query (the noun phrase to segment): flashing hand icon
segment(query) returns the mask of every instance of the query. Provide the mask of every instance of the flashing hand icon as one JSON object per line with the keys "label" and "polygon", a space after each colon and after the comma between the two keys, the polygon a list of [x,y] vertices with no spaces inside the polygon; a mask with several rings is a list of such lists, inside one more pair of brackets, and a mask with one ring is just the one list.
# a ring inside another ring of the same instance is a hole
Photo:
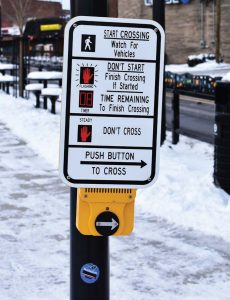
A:
{"label": "flashing hand icon", "polygon": [[81,137],[81,141],[83,142],[87,142],[88,137],[91,135],[90,129],[88,132],[88,128],[89,127],[85,126],[81,128],[81,132],[80,133]]}
{"label": "flashing hand icon", "polygon": [[91,70],[88,68],[84,68],[83,73],[83,78],[84,84],[89,84],[89,83],[93,76],[94,75],[93,72],[91,74]]}

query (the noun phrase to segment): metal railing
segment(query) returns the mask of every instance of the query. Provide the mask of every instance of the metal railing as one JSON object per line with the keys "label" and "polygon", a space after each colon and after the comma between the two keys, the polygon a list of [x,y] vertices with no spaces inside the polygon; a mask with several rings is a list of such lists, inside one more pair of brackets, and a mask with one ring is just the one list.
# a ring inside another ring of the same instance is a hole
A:
{"label": "metal railing", "polygon": [[202,75],[193,75],[189,73],[179,74],[172,73],[170,72],[166,72],[165,77],[165,81],[166,91],[172,93],[172,144],[176,144],[179,142],[180,128],[180,95],[188,96],[191,97],[208,100],[215,101],[215,92],[217,81],[221,79],[221,77],[216,77],[214,78],[210,76]]}

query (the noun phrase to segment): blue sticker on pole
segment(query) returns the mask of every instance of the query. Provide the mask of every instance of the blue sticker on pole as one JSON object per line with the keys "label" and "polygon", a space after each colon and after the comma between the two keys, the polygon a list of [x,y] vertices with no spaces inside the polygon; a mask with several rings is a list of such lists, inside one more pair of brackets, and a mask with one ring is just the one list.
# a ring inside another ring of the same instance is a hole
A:
{"label": "blue sticker on pole", "polygon": [[190,0],[180,0],[182,4],[189,4]]}
{"label": "blue sticker on pole", "polygon": [[80,274],[81,278],[84,282],[88,284],[92,284],[96,282],[98,279],[100,275],[100,271],[98,267],[94,264],[90,263],[86,263],[88,264],[83,265],[80,271]]}

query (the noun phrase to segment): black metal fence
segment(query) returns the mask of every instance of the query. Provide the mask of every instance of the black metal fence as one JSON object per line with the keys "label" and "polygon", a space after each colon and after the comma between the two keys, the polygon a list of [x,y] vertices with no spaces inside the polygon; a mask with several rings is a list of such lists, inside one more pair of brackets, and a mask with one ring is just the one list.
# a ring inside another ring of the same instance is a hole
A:
{"label": "black metal fence", "polygon": [[230,194],[230,82],[226,82],[220,81],[221,77],[200,76],[188,74],[188,73],[179,75],[168,72],[167,71],[165,80],[167,91],[172,93],[172,144],[176,144],[179,142],[180,128],[180,96],[184,95],[201,99],[206,99],[215,102],[215,124],[213,124],[214,130],[214,171],[213,176],[215,185],[221,188]]}
{"label": "black metal fence", "polygon": [[172,130],[172,144],[176,144],[179,142],[180,128],[180,96],[185,95],[183,96],[188,96],[201,99],[205,99],[213,101],[215,100],[215,92],[218,80],[219,80],[223,77],[216,77],[214,78],[210,76],[200,75],[194,75],[187,73],[181,74],[177,74],[170,72],[166,72],[165,79],[166,91],[172,93],[172,122],[171,126]]}

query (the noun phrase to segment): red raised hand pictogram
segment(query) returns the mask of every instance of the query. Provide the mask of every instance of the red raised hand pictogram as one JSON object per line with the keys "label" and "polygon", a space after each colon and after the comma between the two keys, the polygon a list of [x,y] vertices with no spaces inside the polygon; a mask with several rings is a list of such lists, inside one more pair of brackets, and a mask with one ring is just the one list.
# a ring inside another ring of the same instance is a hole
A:
{"label": "red raised hand pictogram", "polygon": [[88,132],[88,128],[89,127],[85,126],[81,128],[80,137],[81,135],[81,141],[83,142],[87,142],[87,140],[91,134],[91,133],[90,129]]}
{"label": "red raised hand pictogram", "polygon": [[91,79],[92,79],[93,75],[94,75],[92,71],[92,74],[90,68],[84,68],[83,73],[83,78],[84,84],[89,84]]}

